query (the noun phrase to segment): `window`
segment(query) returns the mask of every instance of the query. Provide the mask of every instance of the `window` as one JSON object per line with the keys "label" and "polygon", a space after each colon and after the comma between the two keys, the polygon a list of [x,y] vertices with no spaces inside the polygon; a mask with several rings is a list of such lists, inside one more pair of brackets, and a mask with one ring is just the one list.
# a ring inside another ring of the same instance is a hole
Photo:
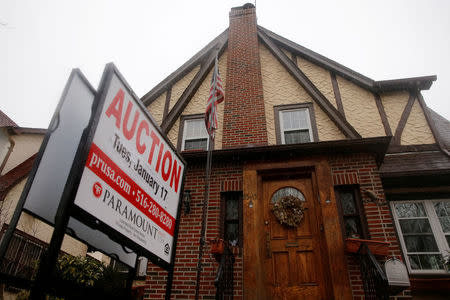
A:
{"label": "window", "polygon": [[6,252],[4,260],[2,263],[1,268],[2,272],[10,275],[28,279],[30,279],[35,271],[36,263],[39,260],[45,249],[44,244],[37,241],[36,242],[20,234],[20,232],[16,232],[13,236]]}
{"label": "window", "polygon": [[182,128],[180,128],[180,132],[182,135],[182,140],[180,150],[207,150],[209,139],[206,129],[204,120],[204,116],[202,115],[184,116],[181,120],[182,124]]}
{"label": "window", "polygon": [[363,238],[361,239],[369,238],[368,233],[367,223],[365,217],[364,211],[359,191],[359,186],[355,185],[350,185],[346,186],[339,186],[335,188],[338,205],[340,212],[341,217],[341,221],[343,228],[344,237],[349,238]]}
{"label": "window", "polygon": [[277,136],[277,142],[280,144],[292,144],[312,142],[318,140],[317,131],[314,118],[313,105],[310,103],[302,103],[304,104],[286,105],[278,106],[274,107]]}
{"label": "window", "polygon": [[444,273],[443,258],[449,255],[450,231],[450,200],[444,200],[401,201],[395,201],[391,202],[391,207],[400,241],[406,259],[407,265],[411,273]]}
{"label": "window", "polygon": [[242,206],[242,192],[226,192],[222,194],[222,211],[223,227],[222,229],[224,240],[228,241],[232,246],[242,246],[242,234],[241,236],[242,228],[241,218]]}

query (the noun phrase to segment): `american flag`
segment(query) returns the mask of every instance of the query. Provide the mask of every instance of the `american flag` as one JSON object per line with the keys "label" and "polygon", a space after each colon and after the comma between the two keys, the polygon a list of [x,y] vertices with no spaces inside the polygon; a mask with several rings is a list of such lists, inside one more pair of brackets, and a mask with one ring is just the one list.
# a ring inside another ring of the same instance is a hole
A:
{"label": "american flag", "polygon": [[221,103],[224,99],[224,92],[221,78],[220,77],[218,66],[218,60],[216,55],[215,61],[215,65],[213,74],[211,82],[210,92],[206,108],[205,117],[205,125],[211,139],[214,139],[214,132],[218,125],[217,122],[217,104]]}

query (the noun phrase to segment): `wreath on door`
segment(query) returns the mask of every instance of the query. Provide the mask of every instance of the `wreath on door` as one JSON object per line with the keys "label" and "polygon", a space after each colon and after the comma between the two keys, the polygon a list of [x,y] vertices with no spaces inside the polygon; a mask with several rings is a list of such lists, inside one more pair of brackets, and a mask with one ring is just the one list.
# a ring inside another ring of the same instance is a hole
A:
{"label": "wreath on door", "polygon": [[285,225],[291,227],[298,227],[303,218],[304,212],[304,208],[301,199],[291,195],[281,197],[281,198],[273,204],[272,211],[275,216],[280,224]]}

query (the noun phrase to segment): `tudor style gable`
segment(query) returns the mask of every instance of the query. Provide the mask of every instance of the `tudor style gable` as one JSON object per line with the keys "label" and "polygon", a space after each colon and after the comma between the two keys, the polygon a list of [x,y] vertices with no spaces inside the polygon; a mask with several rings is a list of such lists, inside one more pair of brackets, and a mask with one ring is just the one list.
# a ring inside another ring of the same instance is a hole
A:
{"label": "tudor style gable", "polygon": [[196,127],[204,112],[209,92],[209,86],[216,53],[219,58],[219,67],[225,88],[225,103],[218,106],[219,126],[213,146],[215,150],[288,143],[332,141],[387,136],[392,136],[391,147],[418,145],[438,145],[441,151],[446,152],[444,145],[440,141],[439,134],[432,121],[420,91],[429,89],[436,76],[430,76],[382,81],[375,81],[278,35],[256,24],[255,9],[249,5],[230,10],[230,27],[212,41],[189,60],[144,96],[142,100],[173,144],[184,151],[186,139],[192,145],[206,137]]}

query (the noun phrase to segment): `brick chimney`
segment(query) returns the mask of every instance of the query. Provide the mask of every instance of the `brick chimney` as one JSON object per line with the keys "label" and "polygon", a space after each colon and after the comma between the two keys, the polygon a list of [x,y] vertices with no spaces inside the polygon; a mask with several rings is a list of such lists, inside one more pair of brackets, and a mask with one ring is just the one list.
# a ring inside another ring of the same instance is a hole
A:
{"label": "brick chimney", "polygon": [[222,148],[230,148],[256,146],[267,145],[267,133],[260,62],[255,7],[248,3],[243,6],[232,8],[229,15],[230,20],[228,46],[227,75],[226,82],[225,107],[224,112]]}

